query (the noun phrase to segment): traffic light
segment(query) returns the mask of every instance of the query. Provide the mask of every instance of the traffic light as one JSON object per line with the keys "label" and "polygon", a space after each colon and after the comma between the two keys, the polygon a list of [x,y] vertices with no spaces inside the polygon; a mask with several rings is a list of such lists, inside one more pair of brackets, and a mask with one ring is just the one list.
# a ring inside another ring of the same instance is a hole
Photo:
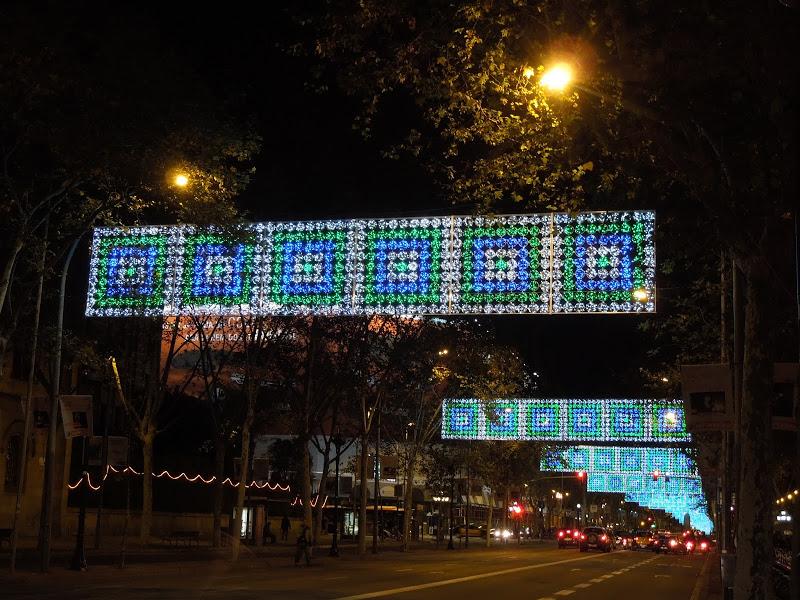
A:
{"label": "traffic light", "polygon": [[653,481],[658,481],[660,475],[660,471],[658,470],[654,470],[652,474],[653,478]]}
{"label": "traffic light", "polygon": [[577,478],[581,481],[584,481],[586,477],[586,472],[582,470],[578,471],[576,473]]}
{"label": "traffic light", "polygon": [[512,505],[508,509],[511,514],[511,518],[521,518],[524,512],[524,508],[520,505],[515,500]]}

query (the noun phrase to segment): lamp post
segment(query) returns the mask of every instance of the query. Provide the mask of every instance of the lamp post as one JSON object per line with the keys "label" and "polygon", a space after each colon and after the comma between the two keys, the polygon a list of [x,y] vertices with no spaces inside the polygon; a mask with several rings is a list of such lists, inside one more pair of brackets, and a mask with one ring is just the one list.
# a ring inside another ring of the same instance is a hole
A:
{"label": "lamp post", "polygon": [[339,502],[340,488],[339,473],[341,448],[343,441],[340,433],[337,431],[333,439],[333,441],[336,451],[335,468],[336,486],[334,502],[334,529],[331,546],[329,554],[332,557],[339,557],[338,544],[338,535],[340,519],[339,518]]}

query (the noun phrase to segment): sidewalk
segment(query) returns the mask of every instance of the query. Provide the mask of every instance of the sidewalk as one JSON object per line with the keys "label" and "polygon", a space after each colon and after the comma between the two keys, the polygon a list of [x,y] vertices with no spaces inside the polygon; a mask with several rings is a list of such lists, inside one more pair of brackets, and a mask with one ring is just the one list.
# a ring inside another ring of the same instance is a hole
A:
{"label": "sidewalk", "polygon": [[723,600],[724,596],[721,575],[719,554],[714,553],[708,555],[697,582],[690,600]]}

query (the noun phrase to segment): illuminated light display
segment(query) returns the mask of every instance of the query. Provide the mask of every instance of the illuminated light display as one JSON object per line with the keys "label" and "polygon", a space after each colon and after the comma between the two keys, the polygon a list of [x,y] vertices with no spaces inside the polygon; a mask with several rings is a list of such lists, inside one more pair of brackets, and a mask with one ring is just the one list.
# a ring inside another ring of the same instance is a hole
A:
{"label": "illuminated light display", "polygon": [[646,493],[667,496],[681,496],[702,495],[702,486],[700,477],[671,476],[667,478],[659,478],[656,482],[649,475],[637,474],[613,474],[590,472],[587,485],[587,491],[592,492],[625,493]]}
{"label": "illuminated light display", "polygon": [[654,229],[654,214],[647,212],[637,213],[635,219],[628,218],[625,213],[582,213],[573,217],[563,214],[554,215],[554,225],[559,234],[553,237],[553,312],[652,312],[654,308],[655,256],[653,239]]}
{"label": "illuminated light display", "polygon": [[632,447],[610,446],[575,446],[564,449],[550,452],[540,460],[540,470],[550,472],[569,472],[579,470],[585,470],[591,473],[602,473],[612,475],[623,475],[636,474],[646,477],[656,471],[667,476],[698,476],[698,471],[693,461],[684,449],[671,447]]}
{"label": "illuminated light display", "polygon": [[[653,238],[655,214],[647,211],[560,214],[432,217],[240,224],[227,228],[186,225],[96,229],[94,233],[86,314],[90,316],[174,316],[191,313],[280,315],[284,314],[399,315],[583,313],[614,312],[655,312],[655,256]],[[621,436],[627,430],[635,437],[637,423],[627,421],[623,413],[615,424]],[[591,414],[583,413],[574,424],[579,429],[593,429]],[[537,426],[546,428],[547,415],[543,413]]]}
{"label": "illuminated light display", "polygon": [[660,509],[670,513],[682,523],[685,514],[689,515],[692,527],[709,533],[713,529],[713,525],[708,515],[706,501],[704,495],[682,496],[666,496],[661,493],[650,493],[641,492],[637,493],[627,493],[625,497],[627,502],[634,502],[652,509]]}
{"label": "illuminated light display", "polygon": [[[68,489],[75,490],[83,484],[86,484],[92,491],[96,491],[100,490],[105,481],[111,474],[115,474],[140,476],[144,473],[136,471],[133,467],[128,466],[122,469],[118,469],[111,465],[108,465],[100,481],[97,485],[93,484],[89,473],[84,473],[79,480],[74,483],[67,483]],[[183,472],[173,476],[168,470],[164,470],[159,473],[151,473],[154,478],[168,478],[174,481],[177,481],[182,479],[189,483],[202,483],[207,485],[211,484],[218,479],[215,475],[205,479],[201,474],[197,474],[190,476]],[[254,480],[250,484],[245,484],[245,488],[249,488],[254,487],[258,489],[262,489],[266,488],[272,491],[278,490],[286,492],[290,491],[290,486],[276,483],[264,482],[260,483]],[[241,482],[235,482],[230,478],[226,478],[222,481],[222,485],[228,485],[235,488],[239,486]]]}
{"label": "illuminated light display", "polygon": [[[686,429],[682,400],[606,399],[512,399],[486,402],[474,399],[445,399],[442,410],[442,439],[505,440],[531,440],[573,442],[650,442],[668,444],[686,443],[692,440]],[[612,457],[621,472],[644,472],[647,463],[644,454],[626,451]],[[613,424],[623,409],[628,423],[635,423],[630,427],[621,429]],[[660,455],[654,455],[650,462],[660,464]],[[571,470],[588,467],[576,465]],[[613,460],[608,454],[605,460]]]}

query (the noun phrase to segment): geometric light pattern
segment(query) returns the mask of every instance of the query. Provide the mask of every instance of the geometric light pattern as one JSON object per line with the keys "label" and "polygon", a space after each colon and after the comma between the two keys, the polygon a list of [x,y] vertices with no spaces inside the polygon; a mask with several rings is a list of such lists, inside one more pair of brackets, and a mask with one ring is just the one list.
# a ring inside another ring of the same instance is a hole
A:
{"label": "geometric light pattern", "polygon": [[667,479],[662,477],[655,481],[652,476],[641,474],[613,474],[588,472],[587,492],[633,493],[644,493],[667,496],[682,496],[699,495],[703,494],[700,477],[689,477],[671,476]]}
{"label": "geometric light pattern", "polygon": [[554,312],[631,312],[632,290],[641,290],[642,299],[649,302],[651,298],[644,299],[645,294],[652,295],[655,272],[655,253],[653,241],[653,213],[642,213],[641,218],[633,220],[625,218],[622,213],[581,213],[574,217],[560,214],[555,216],[555,225],[561,233],[554,240],[554,287],[553,296]]}
{"label": "geometric light pattern", "polygon": [[[682,400],[612,399],[510,399],[484,402],[476,399],[445,399],[442,410],[442,439],[504,440],[529,440],[602,443],[611,442],[644,442],[670,445],[689,442],[691,437],[686,428],[683,404]],[[595,449],[592,455],[586,448],[586,459],[594,463],[602,459],[610,466],[601,470],[637,473],[652,471],[651,467],[667,460],[670,469],[693,469],[691,463],[682,464],[678,454],[643,453],[644,448],[619,448],[617,453],[606,450]],[[451,417],[456,414],[463,415],[470,414],[468,421]],[[626,419],[621,426],[620,416],[623,412]],[[568,460],[578,460],[573,453]],[[581,468],[591,471],[590,465]]]}
{"label": "geometric light pattern", "polygon": [[698,476],[698,471],[693,461],[683,448],[671,447],[633,447],[611,446],[575,446],[564,449],[551,451],[541,458],[540,471],[557,472],[569,472],[583,470],[593,475],[599,473],[614,475],[639,475],[652,477],[654,470],[665,476]]}
{"label": "geometric light pattern", "polygon": [[[227,228],[184,225],[94,229],[86,313],[90,316],[173,316],[190,313],[279,315],[286,314],[356,315],[371,314],[411,315],[597,312],[646,313],[655,311],[654,212],[643,211],[593,213],[431,217],[239,224]],[[618,424],[620,434],[638,435],[635,423],[628,422],[623,413]],[[574,424],[579,429],[591,430],[591,414],[585,413]]]}
{"label": "geometric light pattern", "polygon": [[687,496],[665,495],[661,493],[638,492],[636,493],[626,493],[625,500],[629,502],[634,502],[652,509],[661,509],[671,514],[682,523],[685,514],[689,515],[692,527],[708,533],[713,530],[713,524],[708,515],[706,498],[703,494]]}

